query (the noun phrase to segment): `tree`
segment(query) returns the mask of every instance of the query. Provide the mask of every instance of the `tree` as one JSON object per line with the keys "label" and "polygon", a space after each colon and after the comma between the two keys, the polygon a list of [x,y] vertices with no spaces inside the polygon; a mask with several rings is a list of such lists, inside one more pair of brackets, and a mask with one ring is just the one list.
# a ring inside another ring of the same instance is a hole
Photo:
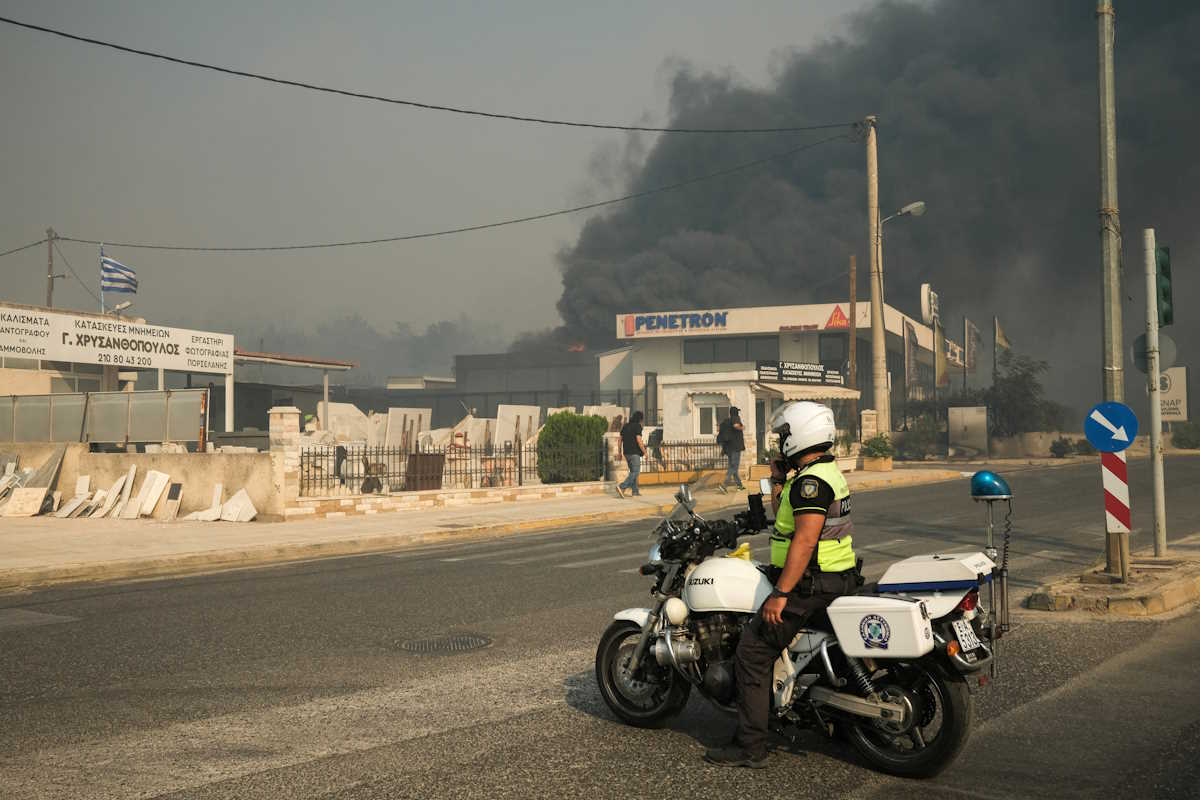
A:
{"label": "tree", "polygon": [[1067,411],[1064,406],[1046,398],[1040,377],[1050,368],[1048,362],[1005,350],[1000,356],[994,385],[985,392],[991,423],[991,435],[998,437],[1008,437],[1028,432],[1056,430],[1062,427]]}

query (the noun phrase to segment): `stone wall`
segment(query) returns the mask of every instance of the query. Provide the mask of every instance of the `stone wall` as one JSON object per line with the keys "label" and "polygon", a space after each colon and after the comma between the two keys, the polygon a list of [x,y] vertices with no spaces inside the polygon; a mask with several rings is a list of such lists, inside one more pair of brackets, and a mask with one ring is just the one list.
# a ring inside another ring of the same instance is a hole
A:
{"label": "stone wall", "polygon": [[[274,503],[275,492],[270,479],[270,456],[265,453],[181,453],[177,454],[123,453],[92,453],[87,443],[68,444],[55,488],[67,498],[73,494],[77,478],[83,475],[90,476],[90,490],[107,489],[132,466],[136,467],[133,494],[139,491],[147,473],[152,470],[167,473],[171,481],[184,484],[179,515],[208,508],[211,504],[213,488],[218,481],[224,485],[224,500],[240,489],[245,488],[260,513],[282,515],[282,506]],[[0,446],[2,450],[19,454],[21,468],[37,468],[60,446],[53,443],[18,443]],[[165,504],[160,502],[154,517],[165,515]]]}

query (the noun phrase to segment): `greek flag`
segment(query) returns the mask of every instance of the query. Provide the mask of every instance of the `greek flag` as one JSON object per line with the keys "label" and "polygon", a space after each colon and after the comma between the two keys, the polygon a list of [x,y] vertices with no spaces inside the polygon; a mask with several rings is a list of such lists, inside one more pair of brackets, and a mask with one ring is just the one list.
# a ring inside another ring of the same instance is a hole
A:
{"label": "greek flag", "polygon": [[104,256],[101,250],[101,292],[136,294],[138,286],[138,282],[136,278],[136,272],[132,269],[109,257]]}

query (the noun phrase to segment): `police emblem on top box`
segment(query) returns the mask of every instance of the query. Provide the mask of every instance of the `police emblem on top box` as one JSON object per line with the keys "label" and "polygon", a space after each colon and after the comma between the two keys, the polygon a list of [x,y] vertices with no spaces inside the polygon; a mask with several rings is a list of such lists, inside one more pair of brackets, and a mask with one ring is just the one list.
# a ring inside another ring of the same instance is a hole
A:
{"label": "police emblem on top box", "polygon": [[860,623],[859,630],[865,645],[868,649],[887,649],[891,633],[889,624],[882,616],[870,614],[863,617]]}

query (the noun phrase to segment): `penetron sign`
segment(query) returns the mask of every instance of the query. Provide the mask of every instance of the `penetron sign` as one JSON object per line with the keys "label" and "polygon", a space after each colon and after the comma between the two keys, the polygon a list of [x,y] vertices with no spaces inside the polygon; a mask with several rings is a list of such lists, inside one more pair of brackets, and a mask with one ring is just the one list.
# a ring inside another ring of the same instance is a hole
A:
{"label": "penetron sign", "polygon": [[757,361],[758,381],[763,382],[808,385],[844,385],[844,377],[840,372],[816,363]]}
{"label": "penetron sign", "polygon": [[155,369],[189,372],[229,374],[233,371],[234,339],[232,335],[157,326],[114,317],[53,312],[37,308],[0,305],[0,356],[4,357],[93,364],[130,368]]}

